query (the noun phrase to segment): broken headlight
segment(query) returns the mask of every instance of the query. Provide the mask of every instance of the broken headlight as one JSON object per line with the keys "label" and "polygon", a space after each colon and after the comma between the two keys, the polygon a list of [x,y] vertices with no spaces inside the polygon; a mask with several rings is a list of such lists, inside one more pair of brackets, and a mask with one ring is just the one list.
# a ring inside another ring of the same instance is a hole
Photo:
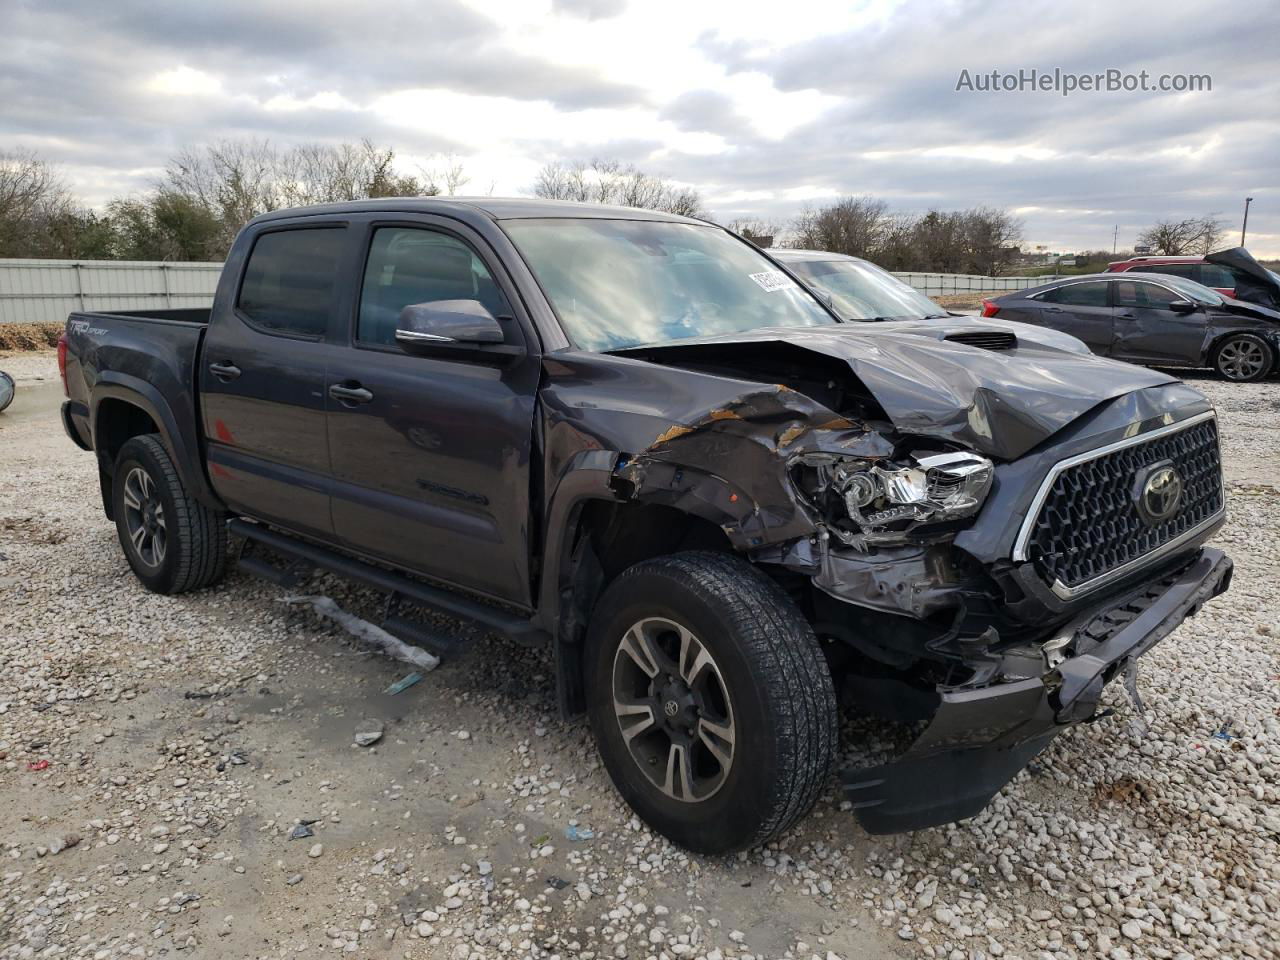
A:
{"label": "broken headlight", "polygon": [[846,539],[857,535],[868,541],[886,542],[900,539],[919,525],[963,519],[976,514],[990,490],[994,473],[991,461],[976,454],[961,451],[934,453],[919,452],[899,462],[846,460],[824,466],[820,483],[826,490],[828,503],[837,500],[847,521],[835,523],[835,529]]}

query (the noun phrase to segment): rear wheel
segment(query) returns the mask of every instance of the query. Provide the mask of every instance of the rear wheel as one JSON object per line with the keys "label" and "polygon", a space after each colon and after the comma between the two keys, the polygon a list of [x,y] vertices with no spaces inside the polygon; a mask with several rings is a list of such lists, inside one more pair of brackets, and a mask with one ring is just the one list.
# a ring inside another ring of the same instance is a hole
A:
{"label": "rear wheel", "polygon": [[1274,352],[1269,342],[1254,334],[1236,334],[1227,338],[1219,344],[1215,351],[1213,361],[1215,369],[1224,378],[1239,382],[1251,382],[1260,380],[1267,376],[1274,363]]}
{"label": "rear wheel", "polygon": [[186,493],[172,460],[157,435],[144,435],[127,440],[117,457],[113,478],[113,509],[120,543],[134,573],[148,590],[165,594],[176,594],[210,585],[224,576],[229,548],[225,514],[202,505]]}
{"label": "rear wheel", "polygon": [[588,704],[592,726],[604,763],[621,795],[651,827],[683,846],[703,853],[725,853],[760,844],[791,826],[811,808],[827,780],[835,758],[837,734],[836,705],[831,676],[812,629],[787,595],[753,565],[728,554],[690,552],[644,561],[623,572],[606,590],[593,614],[588,637]]}

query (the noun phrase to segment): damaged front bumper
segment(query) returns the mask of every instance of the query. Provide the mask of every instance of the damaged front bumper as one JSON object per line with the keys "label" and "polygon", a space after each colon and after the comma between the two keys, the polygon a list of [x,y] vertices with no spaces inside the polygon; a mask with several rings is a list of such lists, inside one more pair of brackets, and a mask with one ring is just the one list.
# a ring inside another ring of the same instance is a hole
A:
{"label": "damaged front bumper", "polygon": [[1076,620],[1064,630],[1066,657],[1038,677],[1003,680],[978,689],[939,690],[940,703],[927,728],[904,755],[890,764],[842,772],[843,787],[863,827],[873,834],[905,832],[964,819],[980,813],[994,795],[1065,728],[1095,718],[1103,688],[1208,601],[1228,589],[1233,562],[1218,549],[1202,548],[1192,561],[1164,578]]}

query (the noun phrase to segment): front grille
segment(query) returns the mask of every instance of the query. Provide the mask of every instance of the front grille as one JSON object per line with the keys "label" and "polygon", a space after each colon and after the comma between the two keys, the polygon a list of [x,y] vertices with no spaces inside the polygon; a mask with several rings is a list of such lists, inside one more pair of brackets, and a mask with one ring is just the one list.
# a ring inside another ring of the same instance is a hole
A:
{"label": "front grille", "polygon": [[[1224,502],[1216,421],[1210,417],[1179,431],[1137,442],[1062,470],[1053,480],[1026,542],[1025,553],[1048,583],[1074,588],[1140,559],[1202,525],[1221,512]],[[1151,526],[1140,514],[1135,493],[1139,473],[1147,466],[1169,460],[1182,478],[1183,490],[1180,505],[1170,518]]]}
{"label": "front grille", "polygon": [[996,351],[1004,351],[1014,349],[1017,345],[1017,340],[1014,334],[1003,331],[985,331],[981,332],[968,332],[949,335],[945,338],[947,341],[961,343],[978,348]]}

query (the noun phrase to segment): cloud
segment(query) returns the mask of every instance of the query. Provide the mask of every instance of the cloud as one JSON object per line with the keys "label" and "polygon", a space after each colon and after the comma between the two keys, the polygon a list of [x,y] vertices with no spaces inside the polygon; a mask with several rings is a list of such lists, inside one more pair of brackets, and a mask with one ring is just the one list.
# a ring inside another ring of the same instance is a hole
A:
{"label": "cloud", "polygon": [[[873,193],[903,211],[988,205],[1021,210],[1027,236],[1070,248],[1108,246],[1117,223],[1124,243],[1157,217],[1218,213],[1235,225],[1244,195],[1256,197],[1250,216],[1252,247],[1280,256],[1280,188],[1273,173],[1280,146],[1280,75],[1272,69],[1280,6],[1252,9],[1246,31],[1230,16],[1210,16],[1191,0],[1168,0],[1159,11],[1083,2],[1060,24],[1025,2],[817,0],[801,14],[762,0],[646,0],[391,0],[355,5],[346,0],[223,0],[215,4],[19,0],[6,17],[6,53],[0,64],[0,144],[30,146],[61,165],[68,179],[93,203],[147,187],[181,147],[225,138],[267,137],[281,144],[372,139],[411,159],[453,152],[474,175],[472,187],[520,193],[547,160],[614,156],[700,188],[718,217],[758,216],[785,221],[803,205],[846,194]],[[1020,69],[1210,74],[1211,93],[982,93],[955,90],[960,70],[980,71]]]}
{"label": "cloud", "polygon": [[626,7],[626,0],[553,0],[552,7],[558,12],[580,17],[590,21],[618,16]]}

